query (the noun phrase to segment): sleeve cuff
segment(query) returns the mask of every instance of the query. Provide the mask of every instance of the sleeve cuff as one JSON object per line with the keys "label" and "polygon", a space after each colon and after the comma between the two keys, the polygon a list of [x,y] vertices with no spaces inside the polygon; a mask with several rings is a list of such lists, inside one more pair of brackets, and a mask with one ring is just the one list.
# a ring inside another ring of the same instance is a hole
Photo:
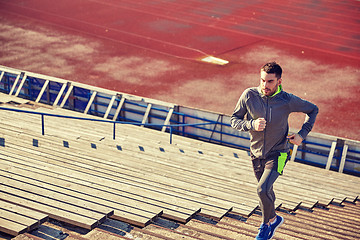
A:
{"label": "sleeve cuff", "polygon": [[303,139],[301,140],[305,140],[306,136],[303,136],[302,132],[300,132],[302,131],[298,132],[298,135]]}

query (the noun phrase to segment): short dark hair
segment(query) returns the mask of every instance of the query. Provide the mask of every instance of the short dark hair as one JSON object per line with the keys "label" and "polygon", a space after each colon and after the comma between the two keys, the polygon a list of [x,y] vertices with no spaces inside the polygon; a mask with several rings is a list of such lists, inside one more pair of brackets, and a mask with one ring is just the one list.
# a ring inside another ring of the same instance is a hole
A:
{"label": "short dark hair", "polygon": [[266,72],[267,73],[275,73],[276,78],[279,79],[281,78],[282,73],[282,69],[279,64],[278,64],[274,61],[275,62],[270,62],[265,64],[261,69],[261,70]]}

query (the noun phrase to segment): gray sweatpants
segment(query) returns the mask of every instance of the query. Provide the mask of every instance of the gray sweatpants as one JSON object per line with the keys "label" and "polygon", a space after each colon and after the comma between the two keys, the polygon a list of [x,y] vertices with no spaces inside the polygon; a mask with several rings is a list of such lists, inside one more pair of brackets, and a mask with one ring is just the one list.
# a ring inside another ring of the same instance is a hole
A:
{"label": "gray sweatpants", "polygon": [[262,159],[256,158],[252,159],[252,162],[255,175],[258,181],[257,189],[257,193],[259,197],[260,201],[259,202],[262,213],[263,223],[268,223],[270,219],[276,216],[275,209],[275,194],[273,190],[273,185],[279,176],[282,173],[288,157],[288,153],[276,153],[271,155],[266,159]]}

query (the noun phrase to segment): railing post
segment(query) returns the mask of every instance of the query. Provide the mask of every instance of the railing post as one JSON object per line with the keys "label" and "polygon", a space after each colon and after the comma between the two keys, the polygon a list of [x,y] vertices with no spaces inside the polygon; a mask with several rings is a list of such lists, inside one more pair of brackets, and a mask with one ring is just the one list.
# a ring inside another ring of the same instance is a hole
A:
{"label": "railing post", "polygon": [[295,161],[296,155],[297,155],[298,145],[295,145],[294,143],[292,153],[290,160],[291,161]]}
{"label": "railing post", "polygon": [[116,126],[116,122],[114,122],[113,131],[113,140],[115,140],[115,133],[116,131],[115,130]]}
{"label": "railing post", "polygon": [[44,124],[44,114],[41,114],[42,128],[42,135],[46,134],[45,133]]}
{"label": "railing post", "polygon": [[344,167],[345,167],[346,157],[348,149],[348,145],[346,144],[345,143],[343,149],[342,153],[341,160],[339,168],[339,172],[342,173],[343,173]]}
{"label": "railing post", "polygon": [[172,127],[170,125],[170,144],[172,144]]}
{"label": "railing post", "polygon": [[325,169],[327,170],[330,170],[333,158],[336,148],[337,142],[333,141],[331,146],[327,162]]}

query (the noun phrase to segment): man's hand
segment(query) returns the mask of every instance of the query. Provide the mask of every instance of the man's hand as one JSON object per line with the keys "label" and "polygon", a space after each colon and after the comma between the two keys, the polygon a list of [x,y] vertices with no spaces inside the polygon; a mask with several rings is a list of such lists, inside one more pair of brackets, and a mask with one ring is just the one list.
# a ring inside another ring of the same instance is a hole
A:
{"label": "man's hand", "polygon": [[286,137],[289,139],[290,143],[297,145],[300,145],[301,144],[303,140],[301,136],[299,134],[295,133],[293,134],[291,134]]}
{"label": "man's hand", "polygon": [[255,131],[263,131],[265,129],[266,125],[266,120],[263,118],[259,118],[255,120],[253,124],[254,124],[254,127]]}

